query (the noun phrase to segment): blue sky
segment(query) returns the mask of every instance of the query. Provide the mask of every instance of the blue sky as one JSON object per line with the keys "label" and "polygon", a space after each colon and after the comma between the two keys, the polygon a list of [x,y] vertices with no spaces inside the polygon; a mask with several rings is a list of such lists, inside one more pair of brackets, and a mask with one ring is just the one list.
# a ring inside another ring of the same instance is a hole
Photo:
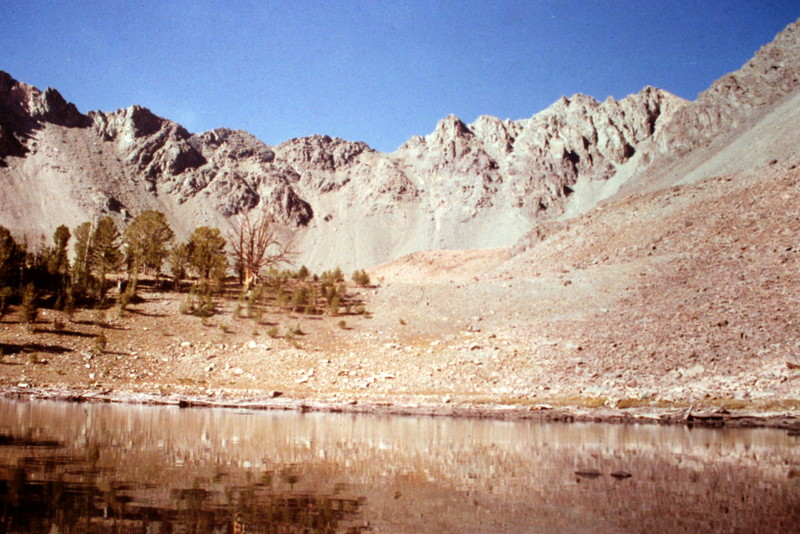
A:
{"label": "blue sky", "polygon": [[720,76],[738,68],[789,23],[800,17],[800,1],[553,0],[549,1],[265,1],[219,0],[66,1],[4,0],[0,22],[0,70],[42,89],[52,85],[83,112],[94,109],[110,111],[138,103],[196,133],[221,126],[247,130],[272,146],[290,138],[319,133],[367,143],[377,149],[390,152],[414,134],[428,134],[441,118],[453,112],[468,123],[483,114],[514,119],[529,117],[564,95],[584,92],[601,100],[610,95],[619,99],[650,84],[691,100]]}

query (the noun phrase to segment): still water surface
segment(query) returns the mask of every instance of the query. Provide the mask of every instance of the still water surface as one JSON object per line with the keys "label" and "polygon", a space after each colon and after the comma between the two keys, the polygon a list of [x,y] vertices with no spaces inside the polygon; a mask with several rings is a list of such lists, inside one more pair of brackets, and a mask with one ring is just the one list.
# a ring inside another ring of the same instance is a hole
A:
{"label": "still water surface", "polygon": [[0,532],[55,533],[123,532],[160,533],[439,532],[800,532],[800,439],[783,431],[762,429],[691,429],[676,427],[537,423],[438,418],[286,413],[17,401],[0,401]]}

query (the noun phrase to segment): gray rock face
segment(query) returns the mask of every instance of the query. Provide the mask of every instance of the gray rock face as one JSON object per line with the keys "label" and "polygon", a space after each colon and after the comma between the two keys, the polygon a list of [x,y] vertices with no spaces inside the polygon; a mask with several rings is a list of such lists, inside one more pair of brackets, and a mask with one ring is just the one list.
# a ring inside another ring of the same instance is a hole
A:
{"label": "gray rock face", "polygon": [[88,119],[78,111],[74,104],[66,102],[57,90],[49,88],[43,92],[31,86],[17,82],[7,73],[0,71],[0,118],[7,128],[11,124],[18,129],[24,125],[28,126],[37,121],[44,121],[68,127],[84,127],[88,125]]}
{"label": "gray rock face", "polygon": [[147,180],[150,184],[149,191],[153,192],[157,190],[159,182],[168,181],[173,177],[191,169],[195,169],[205,163],[205,159],[189,142],[190,134],[181,126],[165,119],[158,117],[148,110],[139,106],[132,107],[109,114],[98,112],[91,113],[94,130],[103,141],[115,143],[126,164],[132,167],[135,174]]}
{"label": "gray rock face", "polygon": [[660,125],[685,103],[682,99],[663,91],[648,87],[641,92],[619,101],[609,98],[603,104],[585,95],[562,98],[547,109],[528,119],[517,121],[502,121],[493,117],[483,116],[468,126],[452,115],[442,120],[431,135],[410,140],[393,156],[414,164],[422,176],[429,182],[446,181],[448,186],[458,184],[456,195],[476,210],[497,203],[497,193],[504,190],[511,201],[507,208],[519,210],[527,216],[541,216],[546,210],[552,210],[547,216],[560,214],[566,197],[570,196],[579,177],[584,176],[594,180],[604,180],[612,176],[616,168],[632,157],[642,143],[650,139]]}

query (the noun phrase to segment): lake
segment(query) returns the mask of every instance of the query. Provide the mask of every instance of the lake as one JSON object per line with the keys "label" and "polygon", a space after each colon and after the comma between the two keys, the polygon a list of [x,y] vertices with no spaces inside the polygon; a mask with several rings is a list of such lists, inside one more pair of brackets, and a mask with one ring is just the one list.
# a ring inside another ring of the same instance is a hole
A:
{"label": "lake", "polygon": [[442,418],[282,412],[0,400],[0,533],[190,533],[539,532],[800,532],[800,437],[773,429],[708,429],[646,425],[570,424]]}

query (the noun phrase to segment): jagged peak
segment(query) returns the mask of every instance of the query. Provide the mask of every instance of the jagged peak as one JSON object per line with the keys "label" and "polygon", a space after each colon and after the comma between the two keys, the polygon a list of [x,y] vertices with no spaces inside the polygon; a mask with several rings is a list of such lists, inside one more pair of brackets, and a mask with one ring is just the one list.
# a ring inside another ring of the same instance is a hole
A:
{"label": "jagged peak", "polygon": [[471,133],[468,126],[457,116],[454,114],[450,114],[439,120],[434,131],[455,131],[463,133]]}
{"label": "jagged peak", "polygon": [[192,136],[183,126],[178,123],[155,114],[149,108],[139,105],[133,105],[126,108],[120,108],[113,112],[106,113],[99,111],[92,111],[88,113],[96,128],[105,135],[115,136],[118,132],[124,132],[128,136],[135,138],[151,136],[162,130],[169,131],[173,135],[181,139],[187,139]]}
{"label": "jagged peak", "polygon": [[18,81],[5,71],[0,71],[0,101],[14,113],[20,116],[27,116],[34,120],[43,121],[70,127],[82,127],[88,125],[89,121],[87,117],[79,112],[75,105],[66,101],[56,89],[49,87],[43,92],[31,85]]}
{"label": "jagged peak", "polygon": [[315,134],[310,136],[292,139],[283,142],[275,147],[275,152],[279,158],[289,163],[301,174],[306,171],[333,171],[356,164],[362,154],[377,152],[363,142],[357,142],[349,141],[336,137]]}
{"label": "jagged peak", "polygon": [[437,145],[458,138],[469,136],[471,137],[475,135],[471,130],[459,117],[454,114],[450,114],[438,121],[433,131],[425,136],[415,135],[410,138],[398,148],[398,152],[417,149],[425,145]]}
{"label": "jagged peak", "polygon": [[627,94],[624,98],[617,100],[610,96],[601,104],[601,107],[610,108],[610,107],[641,106],[649,108],[655,108],[668,107],[674,109],[682,107],[688,103],[688,101],[665,90],[650,86],[645,86],[643,89],[636,93]]}
{"label": "jagged peak", "polygon": [[424,138],[426,143],[437,144],[441,144],[456,139],[474,137],[474,132],[458,117],[454,114],[451,114],[439,120],[433,132]]}
{"label": "jagged peak", "polygon": [[500,128],[508,128],[512,122],[510,119],[503,119],[490,115],[484,115],[479,116],[474,122],[468,125],[468,128],[473,131],[477,128],[485,127]]}
{"label": "jagged peak", "polygon": [[581,93],[577,93],[569,97],[562,96],[552,107],[569,109],[577,107],[584,108],[588,108],[597,107],[599,104],[598,100],[592,96]]}
{"label": "jagged peak", "polygon": [[237,130],[221,127],[198,134],[192,135],[189,140],[192,147],[203,152],[207,149],[214,151],[221,150],[230,157],[244,158],[253,157],[261,163],[268,163],[274,161],[275,154],[272,148],[245,130]]}
{"label": "jagged peak", "polygon": [[515,130],[517,123],[509,119],[503,119],[490,115],[481,115],[472,123],[468,125],[468,128],[479,137],[485,137],[487,134],[503,132],[510,134]]}
{"label": "jagged peak", "polygon": [[307,136],[294,138],[284,141],[276,146],[276,150],[286,150],[300,147],[313,148],[336,147],[346,146],[350,147],[357,148],[361,151],[365,151],[374,152],[375,150],[365,143],[361,141],[351,141],[336,137],[332,137],[327,135],[314,134]]}
{"label": "jagged peak", "polygon": [[206,142],[218,144],[230,140],[240,140],[248,142],[256,142],[268,146],[248,131],[239,129],[232,129],[225,127],[219,127],[208,131],[197,134],[193,136],[202,139]]}

